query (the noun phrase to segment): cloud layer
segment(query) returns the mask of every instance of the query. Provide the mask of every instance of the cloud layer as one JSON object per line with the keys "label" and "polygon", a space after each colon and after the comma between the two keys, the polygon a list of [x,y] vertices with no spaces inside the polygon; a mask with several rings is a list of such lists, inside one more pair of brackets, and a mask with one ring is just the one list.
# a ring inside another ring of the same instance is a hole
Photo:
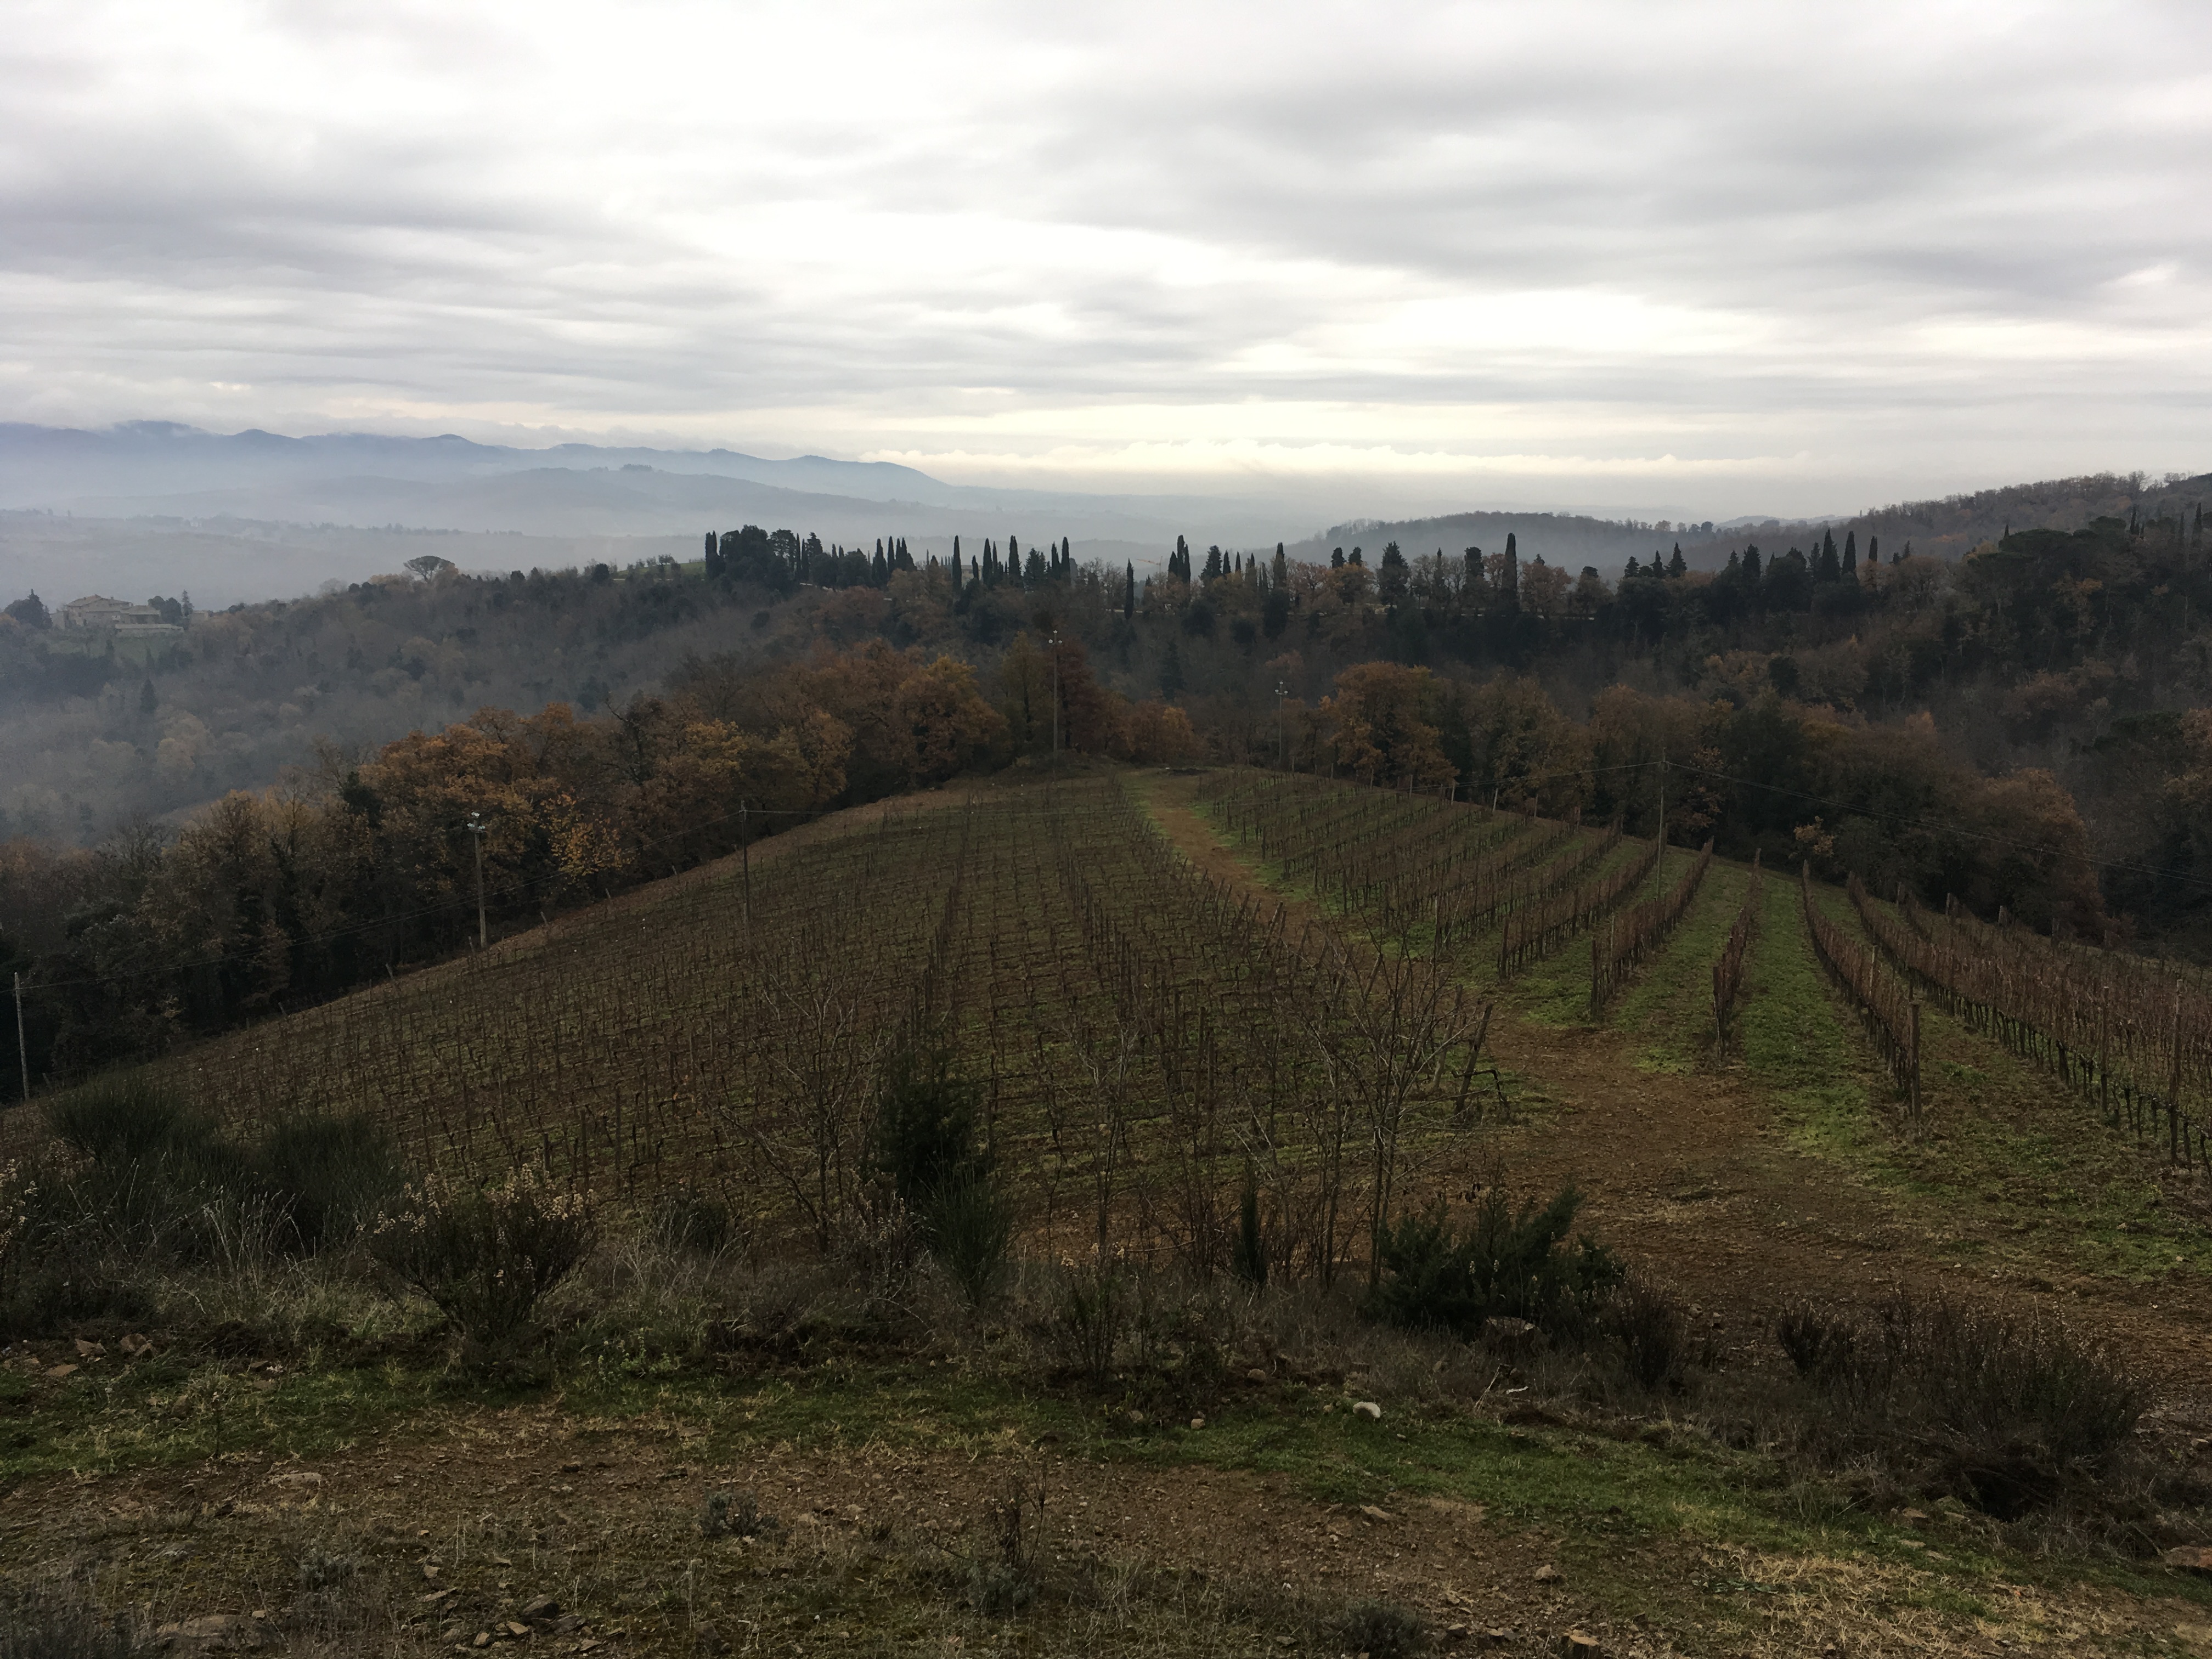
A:
{"label": "cloud layer", "polygon": [[1844,508],[1878,497],[2098,466],[2212,467],[2212,264],[2201,199],[2212,168],[2212,16],[2199,4],[1147,5],[541,4],[72,2],[16,7],[0,58],[0,416],[78,423],[150,416],[294,429],[623,432],[896,459],[962,480],[1190,489],[1275,481],[1381,509],[1510,497],[1668,503],[1705,513]]}

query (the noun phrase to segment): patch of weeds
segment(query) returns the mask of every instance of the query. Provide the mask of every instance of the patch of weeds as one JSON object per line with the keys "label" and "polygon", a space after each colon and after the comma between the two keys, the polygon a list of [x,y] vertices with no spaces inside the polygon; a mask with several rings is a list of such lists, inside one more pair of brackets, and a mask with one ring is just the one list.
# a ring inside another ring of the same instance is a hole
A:
{"label": "patch of weeds", "polygon": [[2111,1359],[2043,1315],[1979,1309],[1942,1297],[1921,1299],[1899,1293],[1862,1319],[1795,1309],[1778,1321],[1777,1336],[1793,1365],[1826,1404],[1818,1431],[1847,1453],[1877,1455],[1923,1490],[1949,1493],[2003,1521],[2051,1506],[2064,1496],[2094,1493],[2130,1446],[2147,1400],[2142,1389]]}
{"label": "patch of weeds", "polygon": [[752,1539],[775,1535],[782,1529],[778,1517],[760,1509],[755,1493],[750,1489],[735,1493],[726,1491],[709,1492],[702,1499],[696,1522],[701,1536],[710,1540],[728,1537]]}
{"label": "patch of weeds", "polygon": [[0,1580],[0,1659],[127,1659],[137,1648],[128,1620],[106,1619],[88,1601],[64,1588],[21,1586]]}
{"label": "patch of weeds", "polygon": [[319,1592],[337,1589],[350,1583],[359,1571],[359,1562],[350,1555],[330,1551],[317,1544],[310,1544],[301,1555],[296,1571],[298,1584],[303,1591]]}
{"label": "patch of weeds", "polygon": [[1426,1621],[1419,1611],[1389,1601],[1364,1600],[1354,1602],[1325,1623],[1328,1636],[1348,1650],[1370,1656],[1370,1659],[1413,1659],[1429,1651],[1431,1639]]}
{"label": "patch of weeds", "polygon": [[970,1604],[985,1617],[1006,1618],[1026,1607],[1036,1599],[1039,1588],[1037,1561],[1043,1533],[1046,1491],[1042,1476],[1031,1478],[1025,1470],[1008,1474],[1000,1490],[986,1502],[983,1532],[990,1553],[971,1565],[969,1588]]}

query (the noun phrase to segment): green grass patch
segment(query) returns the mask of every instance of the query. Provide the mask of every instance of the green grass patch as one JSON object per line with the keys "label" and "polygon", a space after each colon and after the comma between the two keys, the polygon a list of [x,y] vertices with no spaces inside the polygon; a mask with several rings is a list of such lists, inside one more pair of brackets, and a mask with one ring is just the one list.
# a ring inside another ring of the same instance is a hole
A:
{"label": "green grass patch", "polygon": [[[1940,1255],[2033,1275],[2045,1271],[2087,1271],[2142,1282],[2212,1275],[2212,1236],[2166,1195],[2156,1176],[2157,1149],[2138,1152],[2126,1132],[2106,1126],[2094,1107],[1996,1043],[1970,1031],[1934,1003],[1923,1003],[1923,1138],[1906,1136],[1887,1078],[1874,1063],[1839,994],[1828,984],[1808,940],[1794,881],[1770,879],[1739,1024],[1745,1067],[1771,1091],[1791,1146],[1837,1164],[1905,1207],[1917,1223],[1943,1237]],[[1815,888],[1815,902],[1838,921],[1858,927],[1847,897],[1838,889]]]}
{"label": "green grass patch", "polygon": [[[1592,928],[1566,937],[1547,957],[1528,964],[1510,980],[1500,982],[1495,970],[1494,951],[1486,963],[1480,977],[1495,988],[1505,1006],[1530,1023],[1556,1028],[1589,1025]],[[1661,878],[1678,879],[1685,866],[1669,857],[1640,885],[1621,898],[1615,910],[1626,908],[1662,892]],[[1594,881],[1632,862],[1648,850],[1645,842],[1625,839],[1607,857],[1583,874],[1583,882]]]}
{"label": "green grass patch", "polygon": [[1711,1062],[1712,1043],[1712,971],[1741,906],[1749,878],[1748,868],[1716,861],[1708,870],[1696,898],[1668,940],[1615,1000],[1609,1021],[1638,1045],[1637,1067],[1644,1072],[1679,1074],[1697,1071]]}
{"label": "green grass patch", "polygon": [[1744,1000],[1736,1018],[1741,1061],[1753,1079],[1770,1091],[1790,1141],[1799,1150],[1861,1166],[1893,1137],[1875,1109],[1875,1074],[1850,1014],[1832,989],[1809,944],[1796,882],[1771,873],[1764,884],[1759,928],[1747,966]]}

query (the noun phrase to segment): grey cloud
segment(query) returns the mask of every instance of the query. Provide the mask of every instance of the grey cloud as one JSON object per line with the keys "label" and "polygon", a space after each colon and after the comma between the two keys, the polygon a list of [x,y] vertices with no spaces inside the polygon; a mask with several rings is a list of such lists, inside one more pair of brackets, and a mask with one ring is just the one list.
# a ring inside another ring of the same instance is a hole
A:
{"label": "grey cloud", "polygon": [[[1768,6],[1279,9],[1097,10],[1048,27],[1027,9],[951,8],[935,15],[974,67],[963,85],[921,79],[890,106],[843,96],[840,61],[673,64],[653,99],[627,87],[577,105],[580,40],[496,26],[490,13],[281,7],[277,45],[335,76],[330,107],[303,112],[240,74],[150,90],[127,39],[46,11],[0,56],[0,297],[17,374],[0,380],[0,403],[17,416],[100,419],[229,409],[207,382],[246,383],[281,405],[541,406],[575,422],[711,417],[804,404],[869,410],[877,430],[999,395],[1030,406],[1295,399],[1415,411],[1458,403],[1612,410],[1641,432],[1584,447],[1746,455],[1847,441],[1928,465],[1929,441],[1879,430],[1903,406],[1979,434],[2124,443],[2204,415],[2207,372],[2158,351],[2196,339],[2211,252],[2198,211],[2212,123],[2185,77],[2212,37],[2199,13],[2147,4],[2080,14],[1891,6],[1829,15]],[[1702,361],[1660,346],[1570,339],[1514,348],[1437,345],[1408,369],[1348,357],[1229,369],[1242,355],[1363,321],[1406,300],[1583,289],[1753,320],[1765,338]],[[822,89],[809,117],[779,125],[692,107],[795,73]],[[2033,348],[1931,342],[1921,325],[1933,320],[2076,331]],[[784,210],[816,216],[807,244],[704,245],[718,222],[774,225]],[[1066,252],[1055,237],[1159,238],[1159,252]],[[990,224],[942,259],[926,234],[964,215]],[[2110,285],[2168,261],[2170,301]],[[413,85],[426,114],[346,96]],[[2122,363],[2139,404],[2126,409],[2110,382]],[[926,27],[866,11],[854,27]],[[523,118],[541,82],[545,118]]]}

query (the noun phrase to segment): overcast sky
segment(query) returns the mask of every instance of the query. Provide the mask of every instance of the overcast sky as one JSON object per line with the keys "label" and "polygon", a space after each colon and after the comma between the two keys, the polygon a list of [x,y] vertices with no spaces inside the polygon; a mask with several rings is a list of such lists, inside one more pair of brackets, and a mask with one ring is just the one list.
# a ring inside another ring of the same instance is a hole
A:
{"label": "overcast sky", "polygon": [[1696,515],[1844,510],[1900,496],[2096,469],[2212,470],[2212,5],[2191,3],[1464,4],[663,4],[14,0],[0,37],[0,418],[79,424],[169,417],[224,429],[451,431],[517,441],[603,434],[903,461],[962,482],[1316,492],[1343,511],[1499,503],[1625,505]]}

